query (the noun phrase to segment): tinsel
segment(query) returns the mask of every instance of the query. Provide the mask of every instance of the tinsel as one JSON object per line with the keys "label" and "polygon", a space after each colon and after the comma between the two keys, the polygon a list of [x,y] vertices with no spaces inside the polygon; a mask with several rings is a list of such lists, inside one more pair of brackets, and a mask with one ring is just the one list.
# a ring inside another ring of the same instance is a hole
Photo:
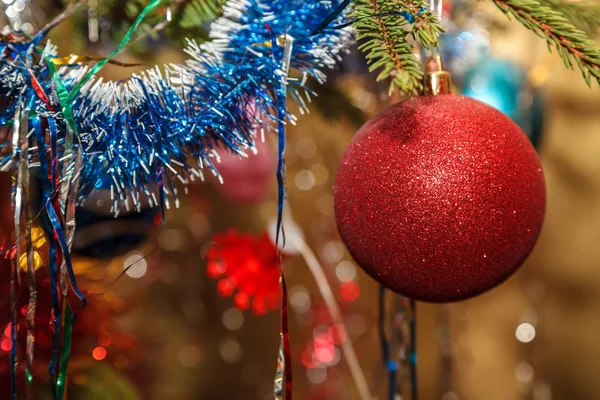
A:
{"label": "tinsel", "polygon": [[[88,194],[109,180],[113,211],[117,216],[121,208],[141,210],[143,203],[168,209],[172,198],[178,204],[176,180],[185,185],[197,178],[203,178],[204,167],[218,176],[214,160],[219,161],[218,149],[226,148],[242,156],[254,146],[252,133],[257,129],[276,130],[280,141],[279,180],[283,180],[285,169],[283,154],[286,123],[295,123],[295,117],[286,110],[286,91],[304,113],[313,93],[304,85],[309,76],[322,83],[325,78],[322,68],[332,68],[351,39],[350,31],[320,27],[318,33],[312,34],[342,1],[270,0],[231,0],[224,7],[223,16],[212,25],[210,35],[212,40],[200,46],[190,40],[185,50],[191,58],[186,63],[150,69],[123,82],[105,82],[93,75],[125,45],[143,16],[161,3],[155,0],[149,4],[115,52],[91,68],[84,63],[91,58],[75,56],[67,62],[49,42],[41,44],[49,30],[61,20],[61,15],[33,38],[13,34],[0,37],[0,171],[12,171],[17,261],[22,252],[31,250],[30,227],[38,223],[45,230],[48,240],[47,260],[52,296],[53,353],[49,368],[55,398],[63,399],[71,340],[71,325],[85,301],[78,288],[69,255],[75,227],[75,206],[84,202]],[[32,378],[29,370],[33,360],[34,342],[27,342],[26,388],[30,391]],[[11,284],[13,297],[17,298],[21,277],[15,260]],[[11,358],[13,374],[13,398],[17,393],[17,350]],[[31,287],[28,317],[33,320],[35,311],[35,281]],[[40,205],[34,208],[32,190],[39,190]],[[334,27],[346,21],[342,13],[332,22]],[[279,197],[281,209],[286,194],[282,187]],[[13,346],[17,345],[16,328],[13,323]],[[285,390],[291,399],[291,381]],[[31,169],[39,170],[39,174],[28,176]],[[288,79],[288,69],[295,77]],[[289,358],[289,348],[283,350]],[[249,115],[247,109],[257,110]]]}
{"label": "tinsel", "polygon": [[[176,179],[185,184],[201,176],[205,166],[218,175],[213,161],[218,158],[217,143],[241,155],[254,146],[251,132],[258,127],[270,129],[278,122],[275,101],[276,77],[281,76],[280,56],[272,56],[283,50],[272,46],[273,36],[279,46],[284,33],[294,38],[290,69],[298,72],[299,79],[289,81],[289,92],[303,113],[312,94],[304,85],[308,76],[324,82],[323,67],[333,67],[351,38],[350,32],[345,30],[327,30],[311,37],[311,32],[330,14],[337,1],[280,0],[265,2],[250,0],[232,0],[224,8],[224,17],[217,20],[211,27],[211,41],[199,46],[191,40],[185,51],[192,58],[185,63],[150,69],[124,82],[105,82],[101,79],[90,78],[69,101],[78,134],[75,145],[81,146],[83,164],[80,172],[78,200],[82,202],[89,193],[107,174],[113,182],[114,202],[141,208],[140,195],[147,196],[152,206],[160,202],[153,189],[158,184],[164,185],[162,195],[178,194],[171,180]],[[61,107],[57,85],[51,78],[47,60],[57,57],[56,48],[48,44],[43,48],[36,44],[41,39],[28,40],[14,37],[3,37],[0,43],[0,97],[3,106],[0,112],[0,123],[10,123],[19,104],[27,104],[34,118],[53,119],[56,126],[58,145],[64,147],[67,121]],[[84,64],[66,64],[56,71],[67,92],[76,87],[89,71]],[[10,154],[5,154],[0,165],[8,165],[11,161]],[[256,110],[252,116],[246,113],[252,103]],[[294,122],[295,117],[288,113],[284,122]],[[72,160],[60,160],[64,165]],[[6,140],[1,146],[11,145]]]}

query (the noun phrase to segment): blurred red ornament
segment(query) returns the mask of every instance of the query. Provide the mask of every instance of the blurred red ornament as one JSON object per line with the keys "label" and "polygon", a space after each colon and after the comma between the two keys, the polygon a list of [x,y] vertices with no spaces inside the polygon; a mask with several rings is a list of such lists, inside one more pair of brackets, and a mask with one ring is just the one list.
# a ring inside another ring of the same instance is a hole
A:
{"label": "blurred red ornament", "polygon": [[356,134],[344,155],[337,174],[334,190],[335,214],[340,234],[352,255],[361,267],[375,279],[387,287],[410,298],[434,302],[446,302],[464,299],[483,293],[505,280],[524,262],[536,242],[544,219],[546,198],[544,179],[537,155],[526,136],[515,123],[502,113],[478,101],[457,95],[441,95],[415,98],[397,104],[366,123]]}
{"label": "blurred red ornament", "polygon": [[208,276],[214,279],[219,279],[217,286],[218,294],[224,297],[229,297],[235,294],[234,303],[238,309],[243,310],[250,308],[257,315],[265,314],[269,310],[277,310],[280,305],[281,288],[279,283],[280,273],[277,250],[266,232],[257,237],[251,234],[242,234],[232,229],[223,234],[214,234],[213,242],[206,252]]}
{"label": "blurred red ornament", "polygon": [[232,202],[239,204],[254,204],[262,201],[265,197],[271,180],[275,175],[275,161],[268,145],[257,138],[255,146],[258,153],[255,154],[248,150],[248,156],[243,158],[233,152],[224,150],[218,153],[221,157],[221,161],[217,164],[217,168],[222,178],[222,183],[216,182],[216,188],[221,194]]}

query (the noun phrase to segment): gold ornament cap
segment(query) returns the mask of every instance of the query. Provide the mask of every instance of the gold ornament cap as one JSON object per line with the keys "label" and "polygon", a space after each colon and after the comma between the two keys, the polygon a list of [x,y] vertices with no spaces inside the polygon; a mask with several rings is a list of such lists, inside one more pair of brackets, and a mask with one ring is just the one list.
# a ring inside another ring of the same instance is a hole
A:
{"label": "gold ornament cap", "polygon": [[443,70],[443,64],[439,53],[436,48],[431,55],[427,56],[425,63],[425,70],[424,83],[425,93],[429,95],[451,94],[451,78],[449,72]]}

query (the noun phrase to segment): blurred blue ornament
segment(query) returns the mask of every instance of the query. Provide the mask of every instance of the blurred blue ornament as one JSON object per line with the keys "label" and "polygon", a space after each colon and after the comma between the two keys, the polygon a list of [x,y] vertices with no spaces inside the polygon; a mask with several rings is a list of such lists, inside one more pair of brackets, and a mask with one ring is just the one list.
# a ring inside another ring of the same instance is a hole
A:
{"label": "blurred blue ornament", "polygon": [[462,29],[457,27],[449,21],[447,25],[448,32],[440,37],[440,49],[446,70],[451,73],[453,82],[461,87],[465,73],[479,63],[483,57],[485,57],[489,51],[489,32],[485,29],[481,28],[477,26],[473,26],[468,29]]}
{"label": "blurred blue ornament", "polygon": [[494,107],[508,116],[521,126],[533,144],[537,148],[541,136],[543,125],[543,102],[540,91],[531,89],[528,83],[526,71],[508,61],[491,57],[481,60],[464,74],[461,90],[462,94],[480,101]]}
{"label": "blurred blue ornament", "polygon": [[526,83],[526,76],[524,71],[507,61],[494,58],[488,58],[483,60],[466,72],[465,74],[461,93],[485,103],[501,111],[515,121],[519,115],[519,96]]}
{"label": "blurred blue ornament", "polygon": [[464,60],[467,55],[467,48],[463,39],[459,35],[455,34],[445,34],[440,37],[440,50],[442,58],[444,61],[445,65],[450,66],[454,64],[458,60]]}

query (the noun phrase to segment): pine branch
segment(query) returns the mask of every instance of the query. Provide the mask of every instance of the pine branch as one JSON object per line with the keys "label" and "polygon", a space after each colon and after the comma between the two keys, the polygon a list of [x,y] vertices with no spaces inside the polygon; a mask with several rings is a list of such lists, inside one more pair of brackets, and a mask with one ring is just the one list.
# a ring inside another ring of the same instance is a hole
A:
{"label": "pine branch", "polygon": [[178,1],[174,1],[177,7],[177,12],[174,19],[176,21],[180,21],[178,25],[185,29],[192,29],[200,27],[214,20],[221,15],[221,10],[226,1],[227,0],[182,0]]}
{"label": "pine branch", "polygon": [[[162,30],[171,39],[185,44],[185,38],[190,38],[200,42],[208,39],[208,34],[206,28],[207,24],[213,21],[221,15],[221,10],[226,0],[164,0],[161,11],[153,14],[139,27],[137,39],[156,35],[156,32]],[[123,3],[116,0],[102,0],[99,11],[100,15],[111,15],[113,19],[113,26],[118,26],[128,27],[147,4],[149,0],[127,0]],[[166,12],[168,6],[171,11],[171,21],[166,21]],[[118,32],[119,29],[112,29]]]}
{"label": "pine branch", "polygon": [[[165,8],[170,7],[173,14],[172,21],[184,28],[193,28],[200,27],[205,24],[214,20],[220,15],[221,9],[226,0],[168,0],[163,2]],[[128,0],[125,4],[126,12],[129,18],[135,18],[148,2],[148,0]]]}
{"label": "pine branch", "polygon": [[549,50],[554,46],[568,68],[574,69],[573,63],[575,62],[581,71],[586,82],[590,86],[593,77],[600,83],[600,50],[594,41],[588,38],[586,33],[578,29],[569,22],[560,11],[551,8],[535,0],[493,0],[497,7],[508,16],[513,16],[527,28],[546,40]]}
{"label": "pine branch", "polygon": [[578,28],[583,30],[590,34],[594,34],[597,32],[600,25],[600,3],[583,0],[585,1],[569,0],[540,0],[540,3],[556,11],[560,12],[572,23]]}
{"label": "pine branch", "polygon": [[366,55],[370,71],[380,70],[377,80],[391,79],[389,90],[390,94],[396,88],[403,94],[418,94],[422,89],[422,82],[423,74],[419,61],[412,51],[414,47],[408,42],[409,38],[413,38],[425,48],[437,46],[439,34],[444,30],[437,19],[428,8],[428,4],[421,0],[355,0],[350,17],[355,21],[353,25],[357,31],[357,39],[362,42],[359,47]]}
{"label": "pine branch", "polygon": [[167,36],[173,39],[178,39],[181,44],[185,44],[187,38],[193,38],[196,42],[200,43],[208,39],[208,34],[207,25],[221,16],[223,6],[227,0],[173,0],[173,15],[172,20],[165,29]]}

